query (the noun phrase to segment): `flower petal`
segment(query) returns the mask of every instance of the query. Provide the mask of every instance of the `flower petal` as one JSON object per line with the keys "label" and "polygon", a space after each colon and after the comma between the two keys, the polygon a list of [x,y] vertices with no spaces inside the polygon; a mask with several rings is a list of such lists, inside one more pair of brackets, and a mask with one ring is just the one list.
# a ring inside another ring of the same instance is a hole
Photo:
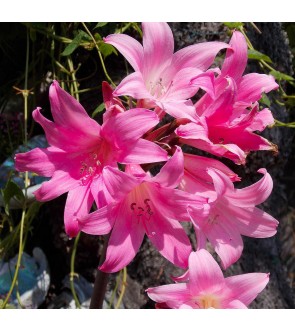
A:
{"label": "flower petal", "polygon": [[[99,144],[101,140],[99,136],[100,130],[100,126],[98,125],[95,136],[88,135],[88,133],[77,130],[74,128],[69,128],[57,125],[44,117],[43,116],[40,111],[42,109],[38,108],[33,111],[32,115],[35,121],[40,124],[43,128],[45,132],[48,143],[53,146],[65,151],[75,151],[83,149],[88,149]],[[81,128],[81,122],[80,125]]]}
{"label": "flower petal", "polygon": [[198,295],[200,292],[204,291],[213,292],[218,290],[223,287],[224,283],[224,279],[223,274],[219,266],[210,253],[204,249],[202,249],[195,252],[192,252],[189,257],[189,285],[191,293],[194,296]]}
{"label": "flower petal", "polygon": [[165,161],[168,159],[167,152],[160,147],[156,144],[147,140],[141,139],[129,146],[123,151],[121,153],[117,158],[118,162],[125,164],[141,164]]}
{"label": "flower petal", "polygon": [[[230,218],[229,213],[226,219],[220,210],[219,212],[220,214],[214,216],[215,220],[211,225],[204,229],[203,230],[211,244],[213,245],[214,249],[221,259],[222,263],[222,267],[225,269],[234,263],[240,258],[243,248],[243,242],[238,230],[227,218]],[[235,215],[232,215],[234,220]]]}
{"label": "flower petal", "polygon": [[258,238],[265,238],[270,237],[276,234],[277,230],[278,222],[277,220],[267,213],[256,207],[240,208],[232,206],[228,206],[229,210],[235,219],[235,224],[241,234],[246,236]]}
{"label": "flower petal", "polygon": [[185,269],[188,267],[188,258],[190,253],[192,249],[189,239],[181,225],[178,221],[172,219],[168,219],[162,216],[157,212],[150,223],[147,223],[146,225],[149,231],[147,235],[152,243],[163,256],[175,265]]}
{"label": "flower petal", "polygon": [[[49,96],[51,107],[52,114],[55,122],[57,125],[65,128],[71,131],[76,132],[87,137],[92,137],[96,138],[99,134],[100,126],[95,120],[91,119],[80,103],[73,97],[68,93],[65,90],[61,89],[57,81],[53,81],[52,85],[50,87],[49,92]],[[83,123],[83,126],[80,124]]]}
{"label": "flower petal", "polygon": [[196,114],[194,106],[193,106],[191,101],[190,100],[188,101],[157,101],[156,103],[159,107],[159,108],[163,110],[167,113],[175,118],[181,118],[190,119],[191,121],[195,121],[196,119]]}
{"label": "flower petal", "polygon": [[185,100],[195,95],[199,88],[201,88],[207,92],[210,96],[214,97],[214,84],[213,86],[214,75],[212,72],[208,72],[204,73],[200,70],[196,68],[192,68],[188,67],[189,68],[184,68],[177,72],[172,81],[171,84],[166,93],[162,98],[163,100],[167,99],[172,100]]}
{"label": "flower petal", "polygon": [[258,170],[258,172],[264,175],[260,180],[253,184],[245,188],[241,189],[236,189],[233,191],[227,193],[227,197],[230,199],[230,203],[236,206],[243,207],[248,207],[258,205],[264,202],[268,198],[272,191],[273,187],[273,182],[270,174],[263,168]]}
{"label": "flower petal", "polygon": [[232,296],[236,299],[240,301],[247,307],[258,295],[266,286],[269,281],[269,274],[263,273],[249,273],[247,274],[239,275],[226,278],[225,281],[226,285],[232,290]]}
{"label": "flower petal", "polygon": [[247,309],[247,305],[246,307],[241,301],[237,300],[233,300],[229,302],[228,302],[224,305],[223,303],[222,308],[227,309]]}
{"label": "flower petal", "polygon": [[143,48],[141,44],[135,39],[127,35],[123,34],[112,34],[103,39],[105,43],[113,45],[126,59],[128,61],[135,71],[141,71],[143,66]]}
{"label": "flower petal", "polygon": [[241,101],[251,103],[257,101],[261,98],[262,94],[278,88],[279,86],[275,81],[274,76],[262,74],[254,73],[243,76],[238,85],[238,90],[237,101]]}
{"label": "flower petal", "polygon": [[224,173],[233,182],[240,181],[239,176],[221,162],[214,159],[201,156],[184,153],[184,164],[185,170],[194,176],[208,182],[212,182],[212,178],[208,174],[206,170],[208,167],[212,168],[217,169]]}
{"label": "flower petal", "polygon": [[144,135],[147,131],[155,126],[159,123],[159,119],[155,112],[146,109],[136,108],[127,111],[116,115],[108,119],[106,123],[104,123],[102,127],[101,134],[105,139],[116,146],[119,146],[126,149],[125,145],[130,144],[130,141],[136,141]]}
{"label": "flower petal", "polygon": [[83,215],[77,218],[78,222],[79,229],[85,233],[93,235],[101,235],[108,234],[111,230],[115,221],[113,215],[114,208],[114,204],[109,204],[87,215]]}
{"label": "flower petal", "polygon": [[181,303],[187,302],[191,297],[188,285],[185,283],[177,283],[179,284],[174,284],[158,286],[159,287],[148,288],[146,291],[148,296],[154,301],[158,303],[162,303],[170,301],[176,302],[180,304]]}
{"label": "flower petal", "polygon": [[153,78],[159,73],[168,65],[171,60],[173,54],[174,48],[174,40],[171,29],[167,23],[161,22],[156,23],[152,22],[146,22],[142,23],[143,37],[144,64],[143,74],[146,82],[148,82],[150,77]]}
{"label": "flower petal", "polygon": [[264,109],[260,111],[256,113],[256,114],[250,125],[247,129],[251,131],[263,131],[266,127],[267,126],[272,126],[275,122],[272,113],[269,109]]}
{"label": "flower petal", "polygon": [[175,188],[178,186],[181,179],[183,175],[183,155],[182,151],[180,147],[176,146],[176,150],[173,155],[166,163],[161,169],[159,173],[150,180],[153,182],[155,182],[160,184],[161,186],[169,188]]}
{"label": "flower petal", "polygon": [[69,237],[75,237],[79,233],[80,229],[78,223],[78,217],[84,216],[88,214],[94,200],[90,190],[90,185],[86,186],[80,186],[74,189],[69,191],[66,202],[65,206],[64,215],[65,230]]}
{"label": "flower petal", "polygon": [[16,170],[23,172],[29,170],[36,173],[47,177],[51,177],[55,171],[57,167],[57,163],[61,163],[64,162],[65,152],[55,148],[50,147],[44,149],[40,148],[36,148],[30,151],[24,153],[20,153],[16,154],[15,159],[15,166]]}
{"label": "flower petal", "polygon": [[229,46],[228,44],[221,42],[203,42],[205,43],[200,43],[186,47],[178,51],[173,55],[172,62],[174,66],[178,71],[183,68],[188,67],[192,67],[197,68],[204,71],[210,67],[213,62],[215,57],[220,50],[224,48],[228,48]]}
{"label": "flower petal", "polygon": [[114,200],[118,201],[122,199],[129,193],[133,190],[133,188],[141,183],[141,180],[138,179],[132,176],[112,167],[107,166],[103,168],[102,175],[102,176],[104,184],[109,193]]}
{"label": "flower petal", "polygon": [[248,48],[245,38],[242,33],[238,31],[234,31],[231,39],[229,43],[231,48],[227,50],[224,62],[222,68],[221,72],[223,77],[229,76],[236,80],[240,78],[245,70],[248,58],[247,52]]}
{"label": "flower petal", "polygon": [[117,208],[116,218],[115,222],[109,241],[105,261],[99,269],[106,273],[113,273],[118,271],[130,263],[135,256],[143,240],[144,235],[145,231],[141,223],[138,223],[133,220],[127,212],[128,211],[127,207],[122,204],[121,208]]}
{"label": "flower petal", "polygon": [[144,81],[141,73],[139,72],[134,72],[123,79],[116,89],[114,90],[113,95],[116,96],[120,96],[125,95],[130,96],[136,99],[149,99],[153,100],[153,96],[148,91]]}
{"label": "flower petal", "polygon": [[59,170],[57,171],[55,171],[55,172],[50,180],[42,183],[42,185],[38,190],[34,192],[34,194],[37,200],[42,201],[48,201],[57,197],[63,194],[80,186],[80,182],[75,179],[71,178],[69,174],[66,172]]}

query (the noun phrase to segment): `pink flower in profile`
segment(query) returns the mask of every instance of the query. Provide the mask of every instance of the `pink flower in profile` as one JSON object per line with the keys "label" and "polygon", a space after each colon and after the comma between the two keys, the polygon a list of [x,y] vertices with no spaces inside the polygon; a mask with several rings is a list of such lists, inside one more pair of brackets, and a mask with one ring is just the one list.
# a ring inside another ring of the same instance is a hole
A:
{"label": "pink flower in profile", "polygon": [[211,153],[215,155],[228,158],[239,164],[244,164],[247,155],[250,151],[263,150],[270,150],[277,151],[277,146],[273,144],[266,139],[255,133],[255,131],[260,131],[264,130],[266,126],[273,123],[273,119],[268,110],[259,111],[258,103],[246,114],[235,116],[235,101],[237,97],[237,89],[235,81],[230,78],[222,78],[220,83],[216,89],[217,98],[206,105],[205,110],[200,116],[196,110],[178,115],[191,121],[187,124],[181,125],[175,131],[177,135],[181,138],[181,142],[195,147]]}
{"label": "pink flower in profile", "polygon": [[179,283],[150,288],[146,290],[149,297],[156,302],[158,308],[187,309],[246,309],[249,305],[266,286],[269,280],[269,274],[263,273],[250,273],[224,278],[220,268],[212,256],[206,250],[202,249],[196,252],[192,252],[189,257],[189,269],[187,274],[188,281],[184,283]]}
{"label": "pink flower in profile", "polygon": [[[174,41],[171,29],[168,24],[163,23],[142,23],[143,35],[143,46],[136,40],[129,36],[124,34],[113,34],[106,37],[104,41],[116,47],[123,55],[133,68],[135,72],[127,76],[114,91],[114,95],[118,96],[123,95],[128,95],[134,98],[145,100],[142,104],[146,107],[158,107],[170,113],[171,109],[182,107],[185,108],[184,102],[195,94],[200,87],[207,91],[212,96],[214,93],[212,84],[213,76],[213,72],[205,72],[213,62],[216,55],[221,49],[229,47],[227,44],[220,42],[209,42],[188,46],[174,53]],[[189,83],[193,77],[195,77],[194,84]]]}
{"label": "pink flower in profile", "polygon": [[45,149],[36,148],[28,152],[17,154],[15,158],[15,165],[17,170],[22,171],[30,170],[46,177],[52,177],[49,181],[44,182],[41,187],[34,194],[39,201],[47,201],[57,197],[64,193],[68,192],[64,215],[65,227],[67,234],[72,237],[77,235],[79,231],[77,217],[87,214],[95,200],[98,206],[102,206],[106,204],[108,194],[104,189],[102,171],[106,165],[117,167],[117,162],[124,163],[147,163],[167,160],[167,153],[155,144],[140,138],[143,134],[159,122],[157,115],[153,112],[145,109],[134,109],[109,117],[102,126],[88,116],[81,104],[74,98],[66,92],[54,81],[50,88],[49,93],[53,122],[42,116],[39,107],[33,113],[33,117],[44,129],[49,146]]}
{"label": "pink flower in profile", "polygon": [[82,231],[89,234],[106,234],[112,230],[110,237],[106,255],[106,259],[100,269],[105,272],[116,272],[128,264],[135,257],[146,233],[150,240],[163,256],[176,265],[187,269],[188,257],[192,249],[190,242],[184,230],[178,220],[189,221],[189,216],[187,212],[187,206],[192,204],[200,209],[208,199],[198,198],[176,189],[183,174],[183,157],[181,149],[177,147],[176,151],[156,176],[152,177],[137,165],[127,166],[125,173],[110,167],[106,167],[103,172],[107,173],[105,184],[114,202],[102,208],[79,220],[79,224]]}
{"label": "pink flower in profile", "polygon": [[[203,215],[200,215],[200,211],[190,207],[188,209],[197,234],[198,248],[205,248],[207,238],[208,239],[221,259],[224,270],[240,258],[243,248],[243,243],[241,235],[257,238],[265,238],[273,236],[277,232],[278,221],[267,213],[256,207],[267,199],[272,190],[273,184],[272,179],[265,169],[261,169],[257,172],[264,174],[263,178],[251,186],[241,189],[235,189],[233,184],[228,177],[221,170],[210,168],[206,171],[211,178],[211,183],[207,183],[207,191],[204,190],[205,184],[200,184],[199,180],[190,179],[195,185],[185,184],[184,189],[197,195],[201,192],[204,196],[209,197],[208,203],[204,207]],[[200,185],[200,190],[197,189]]]}

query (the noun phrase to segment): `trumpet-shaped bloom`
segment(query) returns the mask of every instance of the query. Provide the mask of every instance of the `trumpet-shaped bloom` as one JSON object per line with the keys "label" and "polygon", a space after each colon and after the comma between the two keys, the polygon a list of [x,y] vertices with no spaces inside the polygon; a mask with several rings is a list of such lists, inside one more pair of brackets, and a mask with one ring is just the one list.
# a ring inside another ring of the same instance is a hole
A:
{"label": "trumpet-shaped bloom", "polygon": [[[213,62],[216,55],[221,49],[229,47],[227,44],[220,42],[207,42],[189,46],[174,53],[174,42],[172,32],[167,23],[142,23],[143,35],[143,45],[128,35],[120,34],[113,34],[106,37],[104,41],[116,47],[123,55],[133,68],[135,72],[127,76],[119,85],[114,92],[114,95],[128,95],[145,101],[141,104],[146,107],[159,107],[169,113],[171,108],[185,108],[184,101],[194,95],[200,87],[205,90],[212,96],[214,95],[213,87],[212,83],[213,79],[213,72],[205,72]],[[194,77],[194,85],[189,81]]]}
{"label": "trumpet-shaped bloom", "polygon": [[25,153],[17,154],[15,158],[15,167],[20,171],[30,170],[46,177],[52,177],[49,181],[44,182],[41,187],[34,194],[39,201],[48,201],[64,193],[69,192],[66,203],[64,217],[66,231],[71,238],[79,232],[77,217],[88,213],[94,200],[99,207],[106,204],[108,194],[104,195],[103,187],[102,171],[106,164],[116,168],[117,162],[126,163],[147,163],[167,160],[167,153],[154,143],[141,139],[143,134],[158,123],[158,118],[155,113],[145,109],[134,109],[109,117],[102,126],[90,118],[82,106],[70,95],[66,92],[54,81],[50,88],[49,95],[54,123],[42,116],[39,107],[33,113],[33,117],[44,129],[49,146],[45,149],[37,148]]}
{"label": "trumpet-shaped bloom", "polygon": [[235,110],[234,106],[237,95],[237,87],[235,81],[230,78],[222,78],[220,83],[216,89],[217,98],[208,104],[204,103],[202,107],[206,108],[200,116],[196,111],[180,115],[174,111],[174,116],[181,116],[190,120],[190,122],[177,128],[175,132],[180,137],[182,142],[211,153],[215,155],[228,158],[239,164],[244,164],[247,155],[250,151],[263,150],[270,150],[277,151],[277,146],[273,144],[266,139],[254,133],[254,131],[260,131],[264,130],[266,126],[272,124],[274,121],[270,111],[266,109],[258,112],[258,103],[246,114],[235,116]]}
{"label": "trumpet-shaped bloom", "polygon": [[162,168],[155,178],[144,172],[138,165],[126,166],[127,174],[110,167],[105,167],[105,184],[114,202],[78,220],[81,230],[90,234],[105,234],[112,230],[110,237],[106,255],[106,259],[100,269],[105,272],[115,272],[123,268],[133,259],[141,244],[145,233],[162,255],[174,264],[187,269],[188,257],[191,251],[190,241],[178,220],[190,221],[187,212],[187,207],[191,204],[200,209],[207,200],[202,198],[197,199],[192,195],[176,189],[183,174],[183,157],[181,149],[177,148],[175,153]]}
{"label": "trumpet-shaped bloom", "polygon": [[[194,208],[189,208],[189,212],[196,231],[198,242],[198,248],[204,248],[206,243],[206,239],[208,239],[221,259],[222,265],[225,269],[235,262],[240,258],[243,248],[243,243],[241,235],[257,238],[265,238],[273,236],[276,232],[278,221],[267,213],[256,207],[267,199],[272,190],[273,184],[272,179],[265,169],[261,169],[258,171],[264,175],[262,179],[250,186],[242,189],[235,189],[233,184],[228,177],[221,171],[217,169],[209,168],[207,172],[211,178],[211,182],[207,186],[208,190],[204,194],[204,182],[200,187],[200,192],[209,198],[208,204],[204,206],[203,216],[198,210],[195,212]],[[198,194],[199,181],[190,178],[194,185],[184,186],[185,190]],[[213,184],[215,190],[211,191],[210,190]]]}
{"label": "trumpet-shaped bloom", "polygon": [[251,273],[224,278],[220,268],[212,256],[206,250],[202,249],[196,252],[192,252],[189,257],[189,269],[187,274],[188,280],[186,283],[179,283],[161,286],[147,289],[147,293],[150,298],[157,303],[157,308],[190,309],[247,309],[247,307],[258,295],[266,286],[269,280],[269,274],[263,273]]}

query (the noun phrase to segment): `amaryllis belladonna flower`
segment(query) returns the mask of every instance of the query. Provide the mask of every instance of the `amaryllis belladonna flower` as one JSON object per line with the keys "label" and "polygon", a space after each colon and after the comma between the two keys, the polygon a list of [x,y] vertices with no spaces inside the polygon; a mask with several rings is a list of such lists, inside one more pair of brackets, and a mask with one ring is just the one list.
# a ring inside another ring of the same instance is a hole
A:
{"label": "amaryllis belladonna flower", "polygon": [[266,286],[269,280],[269,274],[263,273],[250,273],[224,278],[220,268],[212,256],[206,250],[202,249],[191,253],[189,259],[189,269],[187,274],[186,272],[187,282],[164,285],[147,289],[147,293],[150,298],[157,303],[157,308],[190,309],[228,309],[232,308],[243,309],[247,309],[247,307],[258,295]]}
{"label": "amaryllis belladonna flower", "polygon": [[52,177],[49,181],[44,182],[41,187],[34,194],[39,201],[47,201],[57,197],[69,191],[66,203],[64,217],[66,231],[70,237],[76,236],[79,231],[77,217],[88,213],[95,199],[98,206],[105,206],[107,198],[103,191],[103,183],[102,170],[106,165],[117,167],[117,162],[126,163],[148,163],[167,160],[167,153],[154,143],[141,138],[142,135],[158,123],[158,117],[154,112],[144,109],[134,109],[109,117],[102,126],[88,116],[81,104],[74,98],[61,88],[55,80],[49,89],[49,95],[54,122],[47,119],[42,115],[38,107],[33,113],[33,117],[44,129],[49,146],[45,149],[36,148],[28,152],[17,154],[15,158],[15,165],[17,170],[22,171],[28,170],[47,177]]}

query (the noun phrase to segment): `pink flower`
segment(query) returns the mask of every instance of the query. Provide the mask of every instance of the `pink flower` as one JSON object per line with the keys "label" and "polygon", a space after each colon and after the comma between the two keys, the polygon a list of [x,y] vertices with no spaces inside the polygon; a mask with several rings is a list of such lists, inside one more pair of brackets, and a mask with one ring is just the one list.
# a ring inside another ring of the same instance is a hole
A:
{"label": "pink flower", "polygon": [[134,109],[109,117],[102,126],[90,118],[82,106],[71,96],[67,93],[54,81],[50,88],[49,95],[54,122],[43,117],[38,107],[33,113],[33,119],[43,127],[50,147],[43,149],[37,148],[25,153],[16,154],[15,165],[17,170],[22,171],[30,170],[51,179],[43,184],[34,194],[39,201],[47,201],[57,197],[69,191],[66,203],[64,217],[66,231],[70,237],[76,236],[79,231],[77,217],[88,213],[94,200],[99,207],[106,204],[107,199],[103,184],[102,170],[107,165],[117,167],[117,162],[124,163],[147,163],[167,160],[167,153],[154,143],[141,139],[143,134],[158,123],[158,118],[155,113],[145,109]]}
{"label": "pink flower", "polygon": [[[244,164],[247,155],[250,151],[263,150],[270,150],[277,151],[277,146],[273,144],[266,139],[254,133],[254,131],[260,131],[264,130],[266,126],[273,123],[273,118],[269,110],[265,109],[259,112],[259,108],[257,103],[248,113],[235,115],[236,111],[234,107],[237,96],[237,89],[235,81],[229,78],[222,78],[216,89],[216,99],[203,104],[204,111],[200,116],[196,110],[182,115],[182,117],[191,120],[188,124],[182,125],[177,128],[175,132],[180,137],[182,142],[211,153],[215,155],[228,158],[239,164]],[[180,114],[174,112],[173,116],[180,116]]]}
{"label": "pink flower", "polygon": [[[167,23],[142,23],[143,35],[143,46],[136,40],[129,36],[124,34],[116,34],[110,35],[103,40],[117,48],[123,55],[133,68],[135,72],[127,76],[119,85],[114,92],[115,96],[128,95],[134,98],[145,100],[142,104],[146,107],[158,107],[170,113],[170,109],[182,107],[185,108],[184,102],[195,94],[200,87],[207,91],[212,97],[214,94],[212,83],[213,77],[213,72],[204,73],[212,63],[217,53],[222,49],[229,46],[221,42],[211,42],[201,43],[184,48],[173,54],[174,50],[174,42],[172,32]],[[189,82],[195,77],[193,85]]]}
{"label": "pink flower", "polygon": [[[239,32],[235,31],[232,36],[220,74],[214,81],[214,85],[215,97],[211,94],[207,93],[195,104],[195,112],[190,108],[175,110],[169,113],[176,118],[182,117],[191,120],[191,122],[178,128],[176,132],[181,138],[182,142],[211,153],[215,155],[228,158],[239,164],[244,164],[247,155],[250,151],[263,150],[272,150],[277,152],[277,146],[273,144],[264,138],[254,133],[256,131],[262,131],[268,126],[274,124],[274,120],[270,110],[266,109],[259,111],[258,100],[262,97],[262,93],[266,93],[279,87],[271,75],[252,73],[242,76],[247,64],[247,44],[243,35]],[[200,79],[196,76],[196,85]],[[194,85],[194,78],[190,83]]]}
{"label": "pink flower", "polygon": [[[251,186],[241,189],[235,189],[233,184],[228,177],[221,170],[210,168],[206,171],[210,177],[212,182],[207,184],[207,191],[203,190],[205,186],[203,182],[200,187],[200,191],[204,196],[209,197],[208,204],[204,206],[203,215],[199,211],[189,207],[188,209],[195,227],[198,241],[198,248],[205,248],[206,243],[206,239],[208,239],[221,259],[222,265],[225,269],[235,262],[240,258],[243,248],[243,243],[241,235],[257,238],[265,238],[273,236],[276,232],[278,221],[268,214],[255,206],[265,201],[271,193],[273,185],[272,179],[265,169],[261,169],[257,172],[264,174],[263,178]],[[185,184],[184,189],[189,191],[198,195],[199,180],[195,180],[191,177],[190,181],[194,182],[194,185],[189,184]]]}
{"label": "pink flower", "polygon": [[181,149],[177,147],[175,154],[168,161],[154,178],[145,173],[138,165],[126,166],[127,174],[108,166],[104,170],[105,184],[114,202],[92,213],[88,216],[79,219],[79,224],[82,231],[91,234],[105,234],[112,230],[106,255],[106,259],[100,269],[105,272],[115,272],[123,268],[133,259],[141,244],[145,233],[162,255],[174,264],[183,268],[187,268],[188,258],[191,251],[190,241],[178,220],[189,221],[189,217],[187,213],[187,206],[191,204],[200,209],[207,200],[202,198],[198,198],[176,189],[183,174],[183,157]]}
{"label": "pink flower", "polygon": [[234,308],[241,309],[247,309],[247,307],[258,295],[266,286],[269,280],[269,274],[261,273],[251,273],[224,278],[221,269],[211,255],[206,250],[202,249],[196,252],[192,252],[189,257],[189,269],[187,274],[188,282],[184,283],[179,283],[161,286],[147,289],[147,293],[150,298],[157,303],[159,308],[188,309],[230,309]]}

